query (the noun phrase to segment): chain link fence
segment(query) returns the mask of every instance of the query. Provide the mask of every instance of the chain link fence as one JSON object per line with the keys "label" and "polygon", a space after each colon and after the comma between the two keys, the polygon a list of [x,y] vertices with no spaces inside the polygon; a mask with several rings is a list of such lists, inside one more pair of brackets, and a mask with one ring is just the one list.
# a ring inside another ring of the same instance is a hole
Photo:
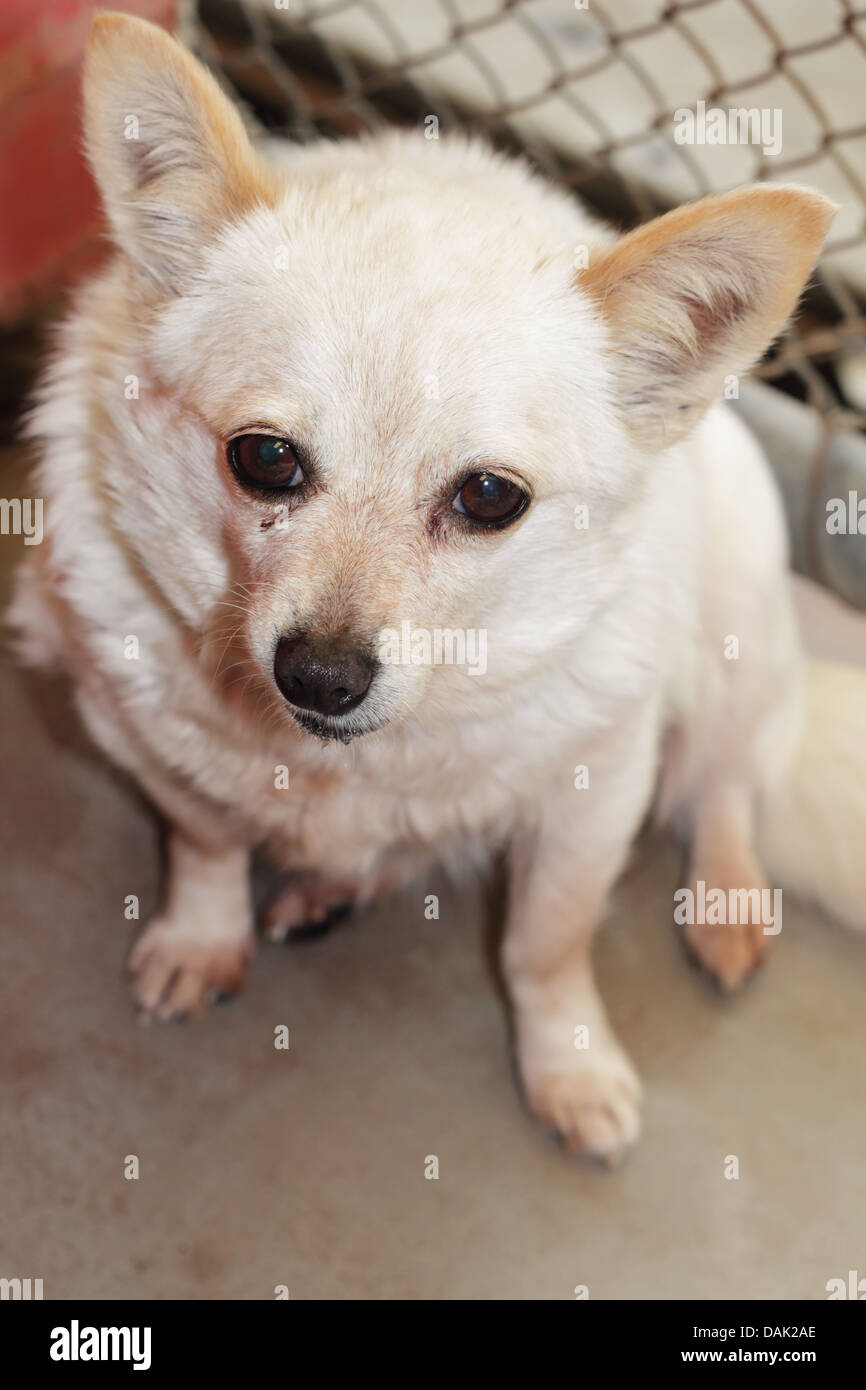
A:
{"label": "chain link fence", "polygon": [[[847,482],[866,496],[866,171],[866,9],[843,0],[407,0],[189,0],[182,12],[182,38],[227,80],[260,125],[300,141],[371,131],[393,123],[422,127],[433,116],[441,129],[475,132],[501,148],[525,153],[545,174],[569,186],[599,214],[625,228],[692,198],[758,180],[807,183],[841,206],[831,236],[795,324],[754,373],[812,408],[760,428],[775,411],[767,394],[744,401],[744,411],[760,430],[781,479],[791,521],[795,564],[866,608],[866,544],[828,545],[821,500]],[[733,112],[743,139],[715,138]],[[685,112],[696,117],[689,140]]]}

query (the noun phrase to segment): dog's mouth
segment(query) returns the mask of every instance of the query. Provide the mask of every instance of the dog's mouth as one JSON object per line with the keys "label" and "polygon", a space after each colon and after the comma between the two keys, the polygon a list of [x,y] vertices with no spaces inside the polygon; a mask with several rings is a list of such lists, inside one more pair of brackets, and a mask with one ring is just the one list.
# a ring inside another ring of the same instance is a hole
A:
{"label": "dog's mouth", "polygon": [[375,732],[383,727],[384,721],[363,721],[344,718],[327,716],[291,707],[289,713],[297,726],[324,742],[340,742],[347,744],[362,736]]}

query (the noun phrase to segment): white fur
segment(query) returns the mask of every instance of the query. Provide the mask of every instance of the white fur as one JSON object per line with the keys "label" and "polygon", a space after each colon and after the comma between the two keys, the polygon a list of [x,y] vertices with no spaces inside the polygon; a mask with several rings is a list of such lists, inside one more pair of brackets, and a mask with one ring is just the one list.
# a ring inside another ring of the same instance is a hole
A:
{"label": "white fur", "polygon": [[[521,1067],[532,1105],[576,1146],[612,1159],[637,1133],[638,1083],[606,1024],[588,969],[588,934],[655,793],[662,817],[729,827],[749,841],[753,803],[779,796],[800,739],[802,664],[787,592],[784,528],[774,488],[758,448],[727,409],[715,405],[680,443],[651,448],[632,432],[619,400],[612,331],[597,300],[574,285],[574,247],[601,254],[614,240],[573,201],[478,145],[392,134],[362,143],[268,149],[285,185],[278,200],[229,219],[171,294],[159,293],[122,257],[83,289],[61,334],[30,428],[39,444],[49,546],[22,574],[14,617],[30,658],[58,661],[73,674],[83,717],[96,740],[143,785],[175,827],[174,889],[135,957],[139,1002],[158,1013],[196,1006],[249,952],[250,924],[240,885],[247,850],[264,843],[286,868],[354,882],[360,899],[415,874],[433,858],[455,866],[510,845],[513,907],[504,958],[515,1002]],[[346,609],[372,632],[401,624],[487,629],[489,671],[481,678],[451,666],[384,668],[350,729],[381,726],[348,744],[322,743],[297,728],[271,679],[272,644],[280,633]],[[268,528],[230,479],[221,441],[251,421],[266,421],[316,448],[326,486],[280,529]],[[531,485],[534,502],[517,526],[493,537],[427,533],[428,501],[472,462],[511,468]],[[862,870],[846,882],[838,906],[859,913]],[[588,1056],[574,1051],[572,1031],[586,1021],[594,1037]],[[790,829],[768,814],[776,863]],[[822,752],[810,743],[805,780],[821,780]],[[589,766],[590,790],[574,790],[575,765]],[[574,528],[575,505],[589,507],[589,529]],[[728,634],[740,639],[739,661],[723,656]],[[277,766],[290,767],[290,790],[275,788]],[[160,248],[149,223],[148,255],[159,266]],[[140,642],[138,661],[123,654],[128,635]],[[140,383],[137,401],[123,393],[131,375]],[[239,662],[233,687],[221,659]]]}

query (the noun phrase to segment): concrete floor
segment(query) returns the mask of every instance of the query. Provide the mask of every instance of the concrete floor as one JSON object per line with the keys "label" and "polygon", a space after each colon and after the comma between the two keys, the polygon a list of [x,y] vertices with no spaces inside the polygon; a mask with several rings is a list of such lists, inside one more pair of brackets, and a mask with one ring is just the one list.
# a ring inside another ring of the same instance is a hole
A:
{"label": "concrete floor", "polygon": [[[142,1028],[136,1024],[121,974],[134,930],[122,915],[125,895],[138,894],[145,917],[159,896],[158,828],[132,788],[86,744],[61,688],[6,668],[0,674],[0,861],[3,867],[0,948],[2,1110],[0,1114],[0,1276],[43,1278],[45,1298],[268,1299],[284,1284],[294,1299],[571,1299],[578,1284],[593,1298],[824,1298],[827,1279],[866,1271],[866,943],[786,901],[785,926],[767,970],[737,998],[721,1000],[686,962],[670,925],[671,895],[681,877],[676,847],[666,839],[640,846],[596,947],[601,984],[617,1028],[644,1076],[648,1094],[644,1139],[626,1166],[612,1175],[569,1158],[524,1114],[510,1073],[504,1018],[482,950],[483,887],[462,898],[442,883],[440,921],[425,921],[422,888],[305,946],[262,948],[245,996],[196,1025]],[[865,620],[828,619],[822,598],[809,595],[805,606],[825,648],[866,657]],[[274,1050],[274,1028],[290,1027],[290,1051]],[[128,1154],[139,1159],[139,1180],[123,1177]],[[439,1158],[439,1180],[424,1178],[428,1155]],[[739,1158],[739,1180],[724,1177],[728,1155]]]}

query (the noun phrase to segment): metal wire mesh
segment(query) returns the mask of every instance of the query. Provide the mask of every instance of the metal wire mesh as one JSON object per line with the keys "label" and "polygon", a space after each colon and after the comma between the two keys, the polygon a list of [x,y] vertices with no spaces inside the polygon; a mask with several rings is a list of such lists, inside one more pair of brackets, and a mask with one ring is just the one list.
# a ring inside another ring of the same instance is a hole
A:
{"label": "metal wire mesh", "polygon": [[[524,151],[546,174],[569,185],[600,213],[629,226],[685,200],[753,180],[795,181],[817,187],[840,204],[840,213],[797,324],[756,371],[815,407],[828,430],[866,427],[866,14],[849,0],[450,0],[199,0],[186,11],[184,37],[208,62],[222,70],[262,123],[300,140],[378,128],[387,123],[417,124],[434,114],[442,130],[474,130],[501,147]],[[701,102],[709,109],[751,108],[781,111],[783,147],[774,154],[758,143],[722,146],[678,143],[677,112]]]}

